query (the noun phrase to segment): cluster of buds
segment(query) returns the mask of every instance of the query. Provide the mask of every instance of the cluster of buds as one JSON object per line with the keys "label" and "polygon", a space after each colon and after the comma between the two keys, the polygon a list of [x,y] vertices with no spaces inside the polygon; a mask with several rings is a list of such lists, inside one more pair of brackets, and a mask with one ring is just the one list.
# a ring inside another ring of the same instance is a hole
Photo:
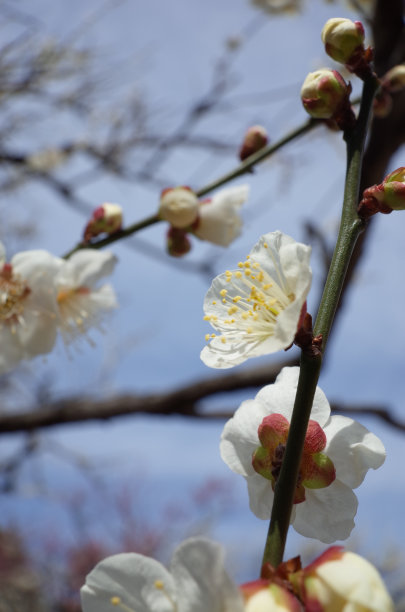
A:
{"label": "cluster of buds", "polygon": [[313,563],[302,569],[299,557],[280,564],[276,570],[267,564],[263,567],[262,578],[256,581],[242,585],[241,589],[245,602],[245,612],[288,612],[312,611],[317,612],[333,612],[347,610],[361,610],[365,612],[393,612],[394,608],[393,603],[379,573],[375,567],[362,557],[354,553],[348,552],[339,546],[333,546],[323,553]]}
{"label": "cluster of buds", "polygon": [[301,100],[306,111],[314,118],[334,121],[340,129],[345,129],[352,126],[355,120],[354,114],[350,104],[351,85],[347,84],[339,72],[325,68],[308,74],[301,88]]}
{"label": "cluster of buds", "polygon": [[254,125],[249,128],[246,133],[240,149],[239,156],[241,162],[267,145],[268,141],[268,135],[267,131],[263,126],[259,125]]}
{"label": "cluster of buds", "polygon": [[386,176],[381,184],[372,186],[363,192],[363,197],[358,206],[358,212],[359,216],[365,219],[373,215],[378,212],[385,214],[389,214],[394,210],[405,210],[405,167],[400,167]]}
{"label": "cluster of buds", "polygon": [[343,18],[332,18],[327,21],[321,33],[322,40],[325,46],[326,53],[334,60],[345,65],[348,70],[363,79],[371,73],[370,63],[372,59],[372,52],[371,48],[365,49],[364,44],[365,35],[363,26],[361,22]]}
{"label": "cluster of buds", "polygon": [[374,101],[373,111],[375,116],[384,117],[388,115],[392,108],[393,101],[392,100],[392,95],[405,89],[405,64],[400,64],[390,69],[381,79],[381,84],[380,89],[375,98]]}
{"label": "cluster of buds", "polygon": [[105,203],[95,209],[91,217],[84,230],[84,242],[88,242],[101,234],[105,234],[110,235],[120,230],[122,226],[123,217],[121,205],[110,203]]}

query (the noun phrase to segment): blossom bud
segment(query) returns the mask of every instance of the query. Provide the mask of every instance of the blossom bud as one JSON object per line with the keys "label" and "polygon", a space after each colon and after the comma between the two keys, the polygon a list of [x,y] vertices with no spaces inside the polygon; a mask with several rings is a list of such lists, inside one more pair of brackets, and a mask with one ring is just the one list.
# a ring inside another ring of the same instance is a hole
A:
{"label": "blossom bud", "polygon": [[337,610],[361,610],[365,612],[394,612],[394,606],[390,596],[376,568],[361,556],[350,552],[345,552],[342,547],[336,546],[330,548],[307,567],[288,577],[294,586],[300,598],[303,602],[306,610],[321,610],[325,612],[331,612]]}
{"label": "blossom bud", "polygon": [[390,94],[386,89],[382,87],[375,97],[373,101],[373,113],[375,117],[382,118],[388,116],[392,109],[393,104],[392,100],[392,96]]}
{"label": "blossom bud", "polygon": [[300,612],[302,607],[299,601],[291,592],[279,585],[263,579],[258,580],[241,586],[241,590],[245,601],[245,612]]}
{"label": "blossom bud", "polygon": [[397,92],[405,88],[405,64],[401,64],[396,66],[395,66],[386,73],[382,79],[382,84],[383,88],[387,90],[391,93]]}
{"label": "blossom bud", "polygon": [[162,219],[168,221],[173,227],[180,228],[184,228],[188,227],[196,220],[198,213],[198,199],[195,193],[187,186],[179,186],[179,187],[164,189],[161,195],[160,206],[158,216]]}
{"label": "blossom bud", "polygon": [[103,233],[109,234],[109,235],[114,233],[121,229],[123,217],[122,216],[122,209],[120,205],[111,203],[104,203],[93,211],[93,213],[84,231],[84,239],[86,242]]}
{"label": "blossom bud", "polygon": [[329,119],[334,118],[341,109],[349,104],[349,97],[351,89],[350,85],[347,85],[342,76],[337,71],[324,68],[308,74],[301,88],[301,97],[305,110],[313,117],[319,119]]}
{"label": "blossom bud", "polygon": [[254,153],[265,147],[268,141],[268,135],[267,131],[262,125],[256,125],[249,128],[246,133],[240,150],[239,156],[241,161],[242,161]]}
{"label": "blossom bud", "polygon": [[358,21],[353,22],[349,19],[341,18],[333,18],[328,20],[323,28],[321,35],[325,48],[327,54],[336,61],[343,64],[350,64],[355,56],[360,55],[364,53],[364,46],[363,46],[365,35],[363,25]]}
{"label": "blossom bud", "polygon": [[172,256],[176,257],[180,257],[188,253],[191,249],[191,244],[186,232],[178,228],[170,227],[167,236],[167,252]]}

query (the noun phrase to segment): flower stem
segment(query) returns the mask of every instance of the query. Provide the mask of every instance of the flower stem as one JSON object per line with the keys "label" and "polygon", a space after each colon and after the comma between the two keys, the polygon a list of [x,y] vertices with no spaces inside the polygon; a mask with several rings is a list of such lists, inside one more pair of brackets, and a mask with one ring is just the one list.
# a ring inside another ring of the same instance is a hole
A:
{"label": "flower stem", "polygon": [[[353,249],[358,237],[364,228],[364,222],[358,218],[356,210],[359,199],[359,190],[364,146],[373,99],[379,85],[375,76],[371,75],[365,80],[359,114],[354,128],[344,133],[344,138],[347,144],[347,166],[343,206],[339,233],[314,328],[314,335],[322,334],[322,351],[324,352],[344,282],[347,269]],[[322,362],[322,353],[310,354],[302,351],[299,378],[288,438],[283,463],[275,488],[273,505],[270,524],[263,557],[262,566],[267,562],[276,567],[282,562],[292,509],[296,485],[298,478],[304,442]]]}
{"label": "flower stem", "polygon": [[[319,123],[310,119],[273,144],[263,148],[256,153],[250,156],[240,164],[236,168],[215,181],[196,191],[196,196],[201,197],[213,190],[250,171],[254,166],[270,156],[286,144],[309,131]],[[103,239],[87,243],[83,242],[78,244],[64,255],[63,258],[67,258],[77,251],[86,248],[98,249],[117,241],[130,236],[139,231],[160,221],[156,214],[137,223],[131,225]]]}

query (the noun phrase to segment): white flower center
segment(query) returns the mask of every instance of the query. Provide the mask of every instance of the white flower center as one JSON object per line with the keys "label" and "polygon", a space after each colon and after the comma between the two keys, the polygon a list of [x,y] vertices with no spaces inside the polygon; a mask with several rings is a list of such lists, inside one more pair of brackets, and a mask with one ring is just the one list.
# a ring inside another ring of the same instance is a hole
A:
{"label": "white flower center", "polygon": [[17,275],[13,275],[12,265],[8,264],[4,264],[0,274],[0,325],[4,322],[13,326],[17,323],[23,323],[22,315],[24,310],[24,301],[30,293],[30,289],[24,279],[22,279]]}
{"label": "white flower center", "polygon": [[61,331],[65,342],[70,343],[80,336],[84,335],[90,344],[95,345],[87,335],[88,329],[93,326],[99,328],[100,311],[98,305],[93,303],[90,289],[86,287],[81,287],[77,288],[68,288],[60,289],[57,295],[57,300],[61,317]]}
{"label": "white flower center", "polygon": [[[229,289],[224,288],[220,292],[222,303],[228,306],[227,314],[229,318],[220,319],[215,315],[207,315],[204,319],[210,321],[216,329],[226,334],[229,339],[233,333],[240,335],[241,331],[250,336],[253,341],[260,341],[272,335],[279,315],[289,304],[295,300],[295,295],[289,291],[285,281],[280,275],[276,282],[257,262],[251,261],[248,255],[246,261],[238,263],[239,271],[225,271],[226,281],[229,285]],[[215,334],[206,334],[206,340],[210,340]],[[221,342],[226,343],[226,337],[221,335]],[[217,304],[213,301],[213,305]]]}

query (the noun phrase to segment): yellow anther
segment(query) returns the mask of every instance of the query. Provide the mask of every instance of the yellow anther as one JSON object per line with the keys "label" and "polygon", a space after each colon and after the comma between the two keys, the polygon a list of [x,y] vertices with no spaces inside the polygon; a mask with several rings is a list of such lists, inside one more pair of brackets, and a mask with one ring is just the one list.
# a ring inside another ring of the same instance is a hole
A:
{"label": "yellow anther", "polygon": [[211,338],[215,338],[216,336],[215,332],[214,334],[213,332],[211,335]]}
{"label": "yellow anther", "polygon": [[271,286],[272,288],[272,283],[268,283],[263,285],[263,290],[266,290],[270,288]]}
{"label": "yellow anther", "polygon": [[212,305],[216,305],[217,303],[214,299],[212,302]]}
{"label": "yellow anther", "polygon": [[227,277],[229,276],[232,276],[232,271],[227,270],[226,269],[225,274]]}
{"label": "yellow anther", "polygon": [[210,338],[210,334],[206,334],[205,336],[205,340],[208,341]]}
{"label": "yellow anther", "polygon": [[268,248],[268,244],[266,242],[264,243],[263,244],[264,248]]}
{"label": "yellow anther", "polygon": [[156,589],[162,590],[164,589],[164,585],[163,581],[159,580],[155,580],[155,581],[154,585]]}
{"label": "yellow anther", "polygon": [[112,596],[114,597],[111,597],[110,601],[112,605],[116,606],[121,604],[121,598],[117,596]]}
{"label": "yellow anther", "polygon": [[247,328],[247,333],[250,334],[253,332],[253,329],[250,327]]}
{"label": "yellow anther", "polygon": [[246,259],[249,259],[250,258],[250,254],[249,253],[246,257]]}
{"label": "yellow anther", "polygon": [[250,263],[251,262],[247,261],[243,264],[245,268],[250,268]]}
{"label": "yellow anther", "polygon": [[254,279],[257,277],[255,275],[251,275],[251,279],[255,280]]}
{"label": "yellow anther", "polygon": [[235,296],[232,300],[234,303],[238,303],[242,298],[242,297],[238,295],[239,296]]}
{"label": "yellow anther", "polygon": [[226,290],[228,289],[223,289],[220,291],[220,295],[223,297],[225,297],[226,296],[228,291]]}
{"label": "yellow anther", "polygon": [[270,309],[269,307],[270,312],[276,316],[280,315],[279,314],[279,311],[275,308],[271,307]]}
{"label": "yellow anther", "polygon": [[256,269],[260,268],[260,264],[258,262],[254,262],[252,265],[252,267]]}
{"label": "yellow anther", "polygon": [[251,274],[250,270],[246,269],[245,272],[245,276],[247,276],[247,277],[251,275]]}
{"label": "yellow anther", "polygon": [[228,310],[228,314],[231,315],[238,311],[239,310],[237,306],[231,306]]}
{"label": "yellow anther", "polygon": [[259,271],[258,275],[257,273],[257,278],[259,282],[262,282],[264,277],[264,275],[262,271]]}
{"label": "yellow anther", "polygon": [[235,277],[237,278],[241,278],[242,277],[242,273],[240,271],[236,271],[235,273]]}
{"label": "yellow anther", "polygon": [[224,304],[226,304],[226,300],[227,301],[224,297],[222,300],[223,305]]}
{"label": "yellow anther", "polygon": [[226,342],[226,338],[225,337],[221,337],[221,341],[224,345]]}
{"label": "yellow anther", "polygon": [[239,262],[238,265],[239,268],[243,268],[244,267],[244,263],[243,262]]}
{"label": "yellow anther", "polygon": [[212,315],[211,317],[213,321],[216,321],[218,317],[216,315]]}
{"label": "yellow anther", "polygon": [[248,312],[247,314],[246,312],[242,314],[242,318],[245,320],[249,319],[248,318]]}
{"label": "yellow anther", "polygon": [[210,321],[212,317],[210,316],[212,315],[205,315],[203,318],[204,321]]}

